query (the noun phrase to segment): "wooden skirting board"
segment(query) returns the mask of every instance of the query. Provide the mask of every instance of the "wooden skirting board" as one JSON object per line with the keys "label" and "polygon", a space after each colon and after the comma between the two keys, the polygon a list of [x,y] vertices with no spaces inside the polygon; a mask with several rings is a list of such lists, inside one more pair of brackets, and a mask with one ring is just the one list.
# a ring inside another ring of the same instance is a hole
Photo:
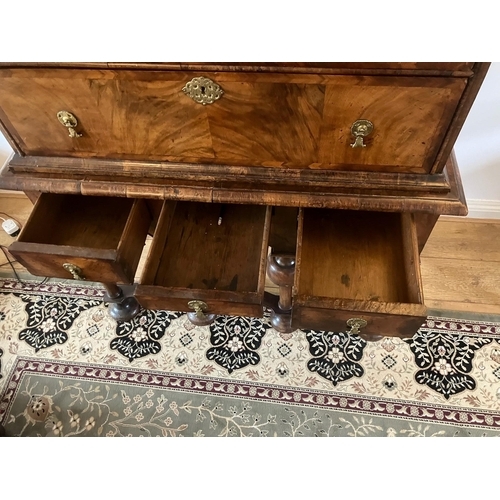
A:
{"label": "wooden skirting board", "polygon": [[500,200],[490,200],[468,199],[467,202],[469,210],[468,218],[479,219],[500,219]]}

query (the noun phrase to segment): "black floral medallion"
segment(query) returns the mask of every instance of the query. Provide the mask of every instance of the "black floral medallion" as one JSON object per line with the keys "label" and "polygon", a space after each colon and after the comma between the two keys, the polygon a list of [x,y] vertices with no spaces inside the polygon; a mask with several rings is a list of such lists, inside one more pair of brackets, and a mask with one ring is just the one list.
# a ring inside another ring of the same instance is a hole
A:
{"label": "black floral medallion", "polygon": [[415,380],[420,384],[425,385],[442,395],[448,400],[451,396],[467,390],[475,390],[476,382],[469,374],[473,368],[472,362],[476,350],[492,342],[492,338],[470,336],[462,334],[424,329],[420,329],[412,339],[405,340],[409,345],[411,350],[415,357],[415,362],[419,369],[415,375]]}
{"label": "black floral medallion", "polygon": [[160,341],[172,321],[185,313],[178,312],[171,312],[163,310],[142,310],[139,314],[130,321],[122,322],[117,322],[116,333],[118,337],[113,339],[110,343],[110,348],[117,351],[131,362],[135,359],[149,355],[158,353],[161,349]]}
{"label": "black floral medallion", "polygon": [[27,325],[19,334],[19,339],[25,341],[38,352],[42,349],[48,348],[56,344],[63,344],[68,340],[68,336],[67,332],[81,313],[86,310],[103,304],[101,300],[87,300],[79,298],[50,296],[51,295],[25,295],[23,294],[18,296],[26,303],[26,312],[28,316]]}
{"label": "black floral medallion", "polygon": [[356,335],[352,335],[342,332],[329,332],[309,330],[304,330],[309,346],[309,352],[314,357],[307,362],[308,369],[313,372],[317,372],[322,377],[332,382],[334,386],[353,377],[360,377],[364,374],[364,370],[359,362],[363,355],[363,351],[367,344],[365,340]]}
{"label": "black floral medallion", "polygon": [[271,327],[269,320],[269,312],[266,311],[263,318],[255,318],[224,316],[218,316],[210,326],[210,342],[213,347],[209,348],[206,353],[207,359],[212,360],[224,368],[231,374],[235,370],[243,368],[249,365],[257,365],[260,361],[260,357],[256,351],[260,348],[264,336]]}

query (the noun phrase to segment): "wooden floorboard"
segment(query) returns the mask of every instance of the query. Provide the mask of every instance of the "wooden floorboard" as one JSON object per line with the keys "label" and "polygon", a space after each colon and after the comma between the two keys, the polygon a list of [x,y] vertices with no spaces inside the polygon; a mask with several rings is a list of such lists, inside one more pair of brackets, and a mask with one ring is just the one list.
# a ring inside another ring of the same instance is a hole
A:
{"label": "wooden floorboard", "polygon": [[479,220],[463,218],[442,217],[436,225],[421,256],[422,277],[425,303],[430,308],[490,314],[500,314],[500,220]]}
{"label": "wooden floorboard", "polygon": [[452,303],[457,307],[461,304],[460,310],[474,310],[474,306],[479,312],[500,313],[500,282],[499,275],[500,271],[499,262],[464,259],[440,258],[422,258],[422,277],[425,303],[430,307],[436,307],[443,308],[444,303]]}
{"label": "wooden floorboard", "polygon": [[467,260],[500,262],[500,220],[478,221],[471,219],[459,219],[441,218],[436,225],[422,254],[422,259],[437,258],[444,258],[452,260]]}
{"label": "wooden floorboard", "polygon": [[[442,310],[461,311],[471,313],[500,314],[500,220],[492,220],[446,217],[442,217],[438,222],[421,256],[422,277],[425,303],[429,308]],[[19,196],[4,196],[0,192],[0,211],[14,218],[23,225],[32,209],[32,203],[26,198]],[[2,276],[14,276],[7,263],[4,255],[0,253],[0,269]],[[0,229],[0,244],[5,247],[15,240]],[[136,278],[140,279],[140,270],[144,263],[149,245],[147,243]],[[277,293],[277,288],[267,280],[265,289],[273,293]],[[22,270],[22,266],[17,264],[16,269]],[[6,215],[0,214],[4,219]]]}

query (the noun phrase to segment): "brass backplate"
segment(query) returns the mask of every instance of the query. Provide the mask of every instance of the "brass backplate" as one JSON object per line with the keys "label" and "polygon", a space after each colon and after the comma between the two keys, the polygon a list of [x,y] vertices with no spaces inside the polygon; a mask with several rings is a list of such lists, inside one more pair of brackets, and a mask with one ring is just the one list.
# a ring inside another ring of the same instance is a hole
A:
{"label": "brass backplate", "polygon": [[64,263],[62,267],[72,275],[73,279],[82,281],[85,280],[83,273],[81,268],[71,263]]}
{"label": "brass backplate", "polygon": [[225,93],[218,84],[206,77],[195,77],[183,87],[182,91],[197,103],[204,105],[213,103],[221,97]]}
{"label": "brass backplate", "polygon": [[360,329],[366,326],[367,325],[367,321],[363,319],[359,318],[351,318],[347,320],[347,326],[349,326],[351,330],[347,333],[354,334],[359,334]]}
{"label": "brass backplate", "polygon": [[78,124],[78,122],[75,116],[71,113],[67,111],[62,110],[57,113],[57,117],[60,123],[66,127],[70,128],[75,128]]}
{"label": "brass backplate", "polygon": [[365,137],[373,132],[374,126],[372,122],[368,120],[361,119],[354,122],[351,127],[351,133],[355,136],[360,136]]}

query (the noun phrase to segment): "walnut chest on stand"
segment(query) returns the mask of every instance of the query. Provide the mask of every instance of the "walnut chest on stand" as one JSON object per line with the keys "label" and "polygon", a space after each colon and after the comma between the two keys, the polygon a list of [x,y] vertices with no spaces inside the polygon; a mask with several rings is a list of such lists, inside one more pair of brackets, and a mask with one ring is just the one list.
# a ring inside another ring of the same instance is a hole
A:
{"label": "walnut chest on stand", "polygon": [[[219,314],[261,317],[265,307],[271,308],[273,327],[284,333],[299,328],[346,331],[374,340],[386,336],[412,337],[426,317],[418,257],[440,214],[464,215],[468,212],[452,147],[488,69],[488,63],[48,63],[0,65],[0,124],[15,153],[0,175],[0,188],[24,191],[34,202],[34,210],[10,252],[34,275],[103,282],[111,315],[118,320],[130,320],[142,307],[183,311],[198,325],[207,325]],[[148,232],[152,237],[151,247],[138,282],[134,278]],[[279,287],[279,296],[264,291],[266,276]]]}

